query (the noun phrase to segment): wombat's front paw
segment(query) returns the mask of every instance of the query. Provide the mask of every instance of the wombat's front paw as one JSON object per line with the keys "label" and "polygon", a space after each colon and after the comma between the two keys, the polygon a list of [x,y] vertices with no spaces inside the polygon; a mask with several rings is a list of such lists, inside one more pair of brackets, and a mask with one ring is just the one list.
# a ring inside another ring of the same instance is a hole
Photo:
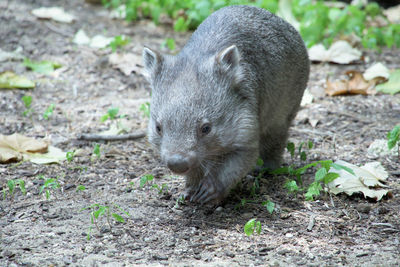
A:
{"label": "wombat's front paw", "polygon": [[222,185],[219,181],[210,177],[204,177],[206,178],[202,179],[197,187],[194,191],[192,191],[194,193],[189,193],[191,191],[187,191],[191,196],[190,197],[190,201],[199,203],[204,204],[208,203],[212,204],[216,204],[220,203],[224,196],[224,189]]}

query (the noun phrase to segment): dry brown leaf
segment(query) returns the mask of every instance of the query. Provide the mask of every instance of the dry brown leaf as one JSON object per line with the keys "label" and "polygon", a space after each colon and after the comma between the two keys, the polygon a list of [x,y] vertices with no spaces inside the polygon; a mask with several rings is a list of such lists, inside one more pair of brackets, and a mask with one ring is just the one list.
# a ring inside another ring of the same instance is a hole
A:
{"label": "dry brown leaf", "polygon": [[48,145],[46,142],[29,137],[28,137],[15,133],[16,134],[8,135],[0,135],[0,147],[4,149],[8,148],[18,152],[26,153],[24,152],[37,153],[46,153],[48,149]]}
{"label": "dry brown leaf", "polygon": [[326,87],[325,91],[327,95],[332,96],[351,94],[373,95],[376,94],[375,86],[386,79],[382,77],[377,77],[369,81],[366,81],[363,76],[359,71],[352,70],[345,73],[349,78],[349,80],[342,80],[331,82],[327,79]]}

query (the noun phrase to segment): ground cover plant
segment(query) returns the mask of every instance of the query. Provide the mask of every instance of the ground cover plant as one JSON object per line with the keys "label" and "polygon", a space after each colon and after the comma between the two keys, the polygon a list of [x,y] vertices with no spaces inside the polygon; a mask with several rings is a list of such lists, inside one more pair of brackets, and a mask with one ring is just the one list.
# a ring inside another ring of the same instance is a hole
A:
{"label": "ground cover plant", "polygon": [[[288,6],[308,46],[321,42],[327,50],[338,40],[347,40],[351,48],[334,54],[333,60],[357,48],[356,60],[345,63],[312,63],[308,90],[311,96],[302,106],[290,130],[288,147],[283,156],[282,168],[275,170],[262,170],[262,162],[237,185],[223,204],[215,207],[194,205],[184,199],[184,179],[173,175],[160,162],[158,154],[143,137],[112,141],[103,138],[118,123],[121,127],[111,134],[118,137],[127,134],[120,129],[129,129],[127,133],[145,132],[151,108],[149,86],[142,74],[141,54],[143,46],[173,54],[179,52],[196,26],[214,10],[228,4],[241,4],[245,1],[107,1],[110,8],[90,3],[96,0],[82,1],[6,1],[0,1],[0,49],[0,189],[3,195],[0,205],[0,262],[6,266],[90,266],[94,265],[125,266],[139,265],[148,266],[307,266],[320,265],[343,266],[399,266],[400,201],[399,144],[400,98],[397,76],[400,65],[398,42],[398,24],[389,19],[387,9],[371,4],[364,6],[330,6],[322,1],[250,1],[277,14]],[[74,18],[71,23],[38,18],[33,10],[57,6]],[[343,175],[353,175],[341,167],[351,165],[355,173],[368,172],[370,176],[356,177],[357,187],[365,187],[349,195],[343,191]],[[58,148],[63,153],[50,164],[36,163],[24,157],[46,151],[37,143],[44,143],[46,149]],[[367,92],[362,88],[377,89],[374,93],[330,95],[325,90],[330,81],[332,87],[345,84],[356,92]],[[386,67],[382,83],[369,82],[364,76],[378,62]],[[111,16],[115,7],[125,4],[129,22]],[[76,43],[76,33],[85,31],[91,41]],[[111,56],[129,67],[122,70],[110,62]],[[18,154],[12,160],[3,162],[3,151]],[[6,136],[19,132],[12,149]],[[101,48],[89,42],[100,37],[103,43]],[[80,139],[82,135],[101,136],[93,140]],[[365,191],[372,191],[380,197],[367,197]],[[44,74],[36,69],[48,69]]]}

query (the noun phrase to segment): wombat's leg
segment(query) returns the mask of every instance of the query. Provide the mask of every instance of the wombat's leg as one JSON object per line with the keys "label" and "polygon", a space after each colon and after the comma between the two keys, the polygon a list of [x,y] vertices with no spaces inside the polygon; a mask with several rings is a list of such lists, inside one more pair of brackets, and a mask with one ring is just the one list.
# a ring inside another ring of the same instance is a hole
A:
{"label": "wombat's leg", "polygon": [[268,168],[273,169],[279,168],[282,160],[282,155],[286,146],[287,139],[288,135],[288,126],[283,126],[272,130],[270,128],[266,133],[262,134],[260,138],[260,156],[264,163],[264,167]]}
{"label": "wombat's leg", "polygon": [[204,204],[206,203],[219,204],[229,193],[230,189],[250,171],[255,163],[258,153],[257,149],[250,149],[246,150],[242,150],[233,152],[227,155],[219,169],[213,170],[200,181],[195,193],[191,196],[190,201],[197,202]]}

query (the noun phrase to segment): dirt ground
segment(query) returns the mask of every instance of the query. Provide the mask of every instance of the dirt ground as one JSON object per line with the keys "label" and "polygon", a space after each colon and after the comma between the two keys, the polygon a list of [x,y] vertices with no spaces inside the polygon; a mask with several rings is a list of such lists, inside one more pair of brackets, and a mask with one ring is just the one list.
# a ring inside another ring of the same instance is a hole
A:
{"label": "dirt ground", "polygon": [[[27,196],[17,190],[13,198],[0,199],[0,266],[163,266],[400,266],[400,182],[399,160],[394,157],[371,158],[367,152],[368,146],[376,139],[383,138],[400,120],[400,95],[320,97],[300,111],[291,129],[290,140],[297,144],[311,139],[315,146],[308,154],[309,160],[340,159],[359,165],[375,160],[380,161],[390,174],[388,181],[393,197],[377,202],[365,199],[360,195],[351,196],[323,194],[316,202],[306,202],[302,194],[290,195],[283,186],[286,176],[265,177],[260,180],[260,189],[256,198],[250,197],[249,188],[255,178],[249,174],[221,207],[211,207],[176,203],[183,189],[183,178],[174,176],[159,163],[159,158],[144,138],[130,141],[100,142],[101,158],[91,161],[94,142],[77,140],[78,134],[99,132],[108,128],[110,123],[102,123],[98,120],[111,107],[119,107],[121,114],[128,114],[128,122],[133,132],[146,130],[147,120],[138,108],[149,99],[149,87],[141,74],[136,73],[126,76],[106,63],[110,50],[100,50],[72,44],[73,35],[82,28],[91,36],[102,34],[112,37],[123,33],[133,40],[124,50],[140,55],[143,45],[158,49],[167,36],[176,40],[179,49],[191,35],[174,33],[169,26],[156,26],[148,21],[129,23],[109,19],[107,10],[101,7],[89,5],[82,0],[71,1],[41,0],[0,0],[0,48],[10,52],[22,46],[24,55],[35,60],[55,60],[64,66],[50,77],[26,70],[20,62],[1,62],[0,72],[10,70],[35,80],[38,84],[34,90],[0,90],[0,134],[11,134],[15,132],[38,138],[47,136],[55,146],[67,151],[82,150],[72,163],[41,165],[29,163],[0,165],[0,187],[5,187],[7,180],[20,178],[26,181]],[[348,69],[364,70],[374,62],[381,61],[391,68],[400,68],[400,51],[394,49],[381,52],[365,52],[366,62],[348,66],[325,64],[312,64],[309,87],[312,92],[320,92],[328,75],[337,80]],[[29,11],[42,6],[61,6],[78,18],[72,25],[36,19]],[[130,217],[115,209],[126,220],[124,224],[111,220],[112,229],[103,215],[97,223],[98,229],[91,224],[90,211],[81,209],[94,204],[113,206],[117,205],[129,213]],[[61,187],[51,191],[50,200],[38,192],[43,182],[38,175],[58,179]],[[139,189],[139,178],[145,174],[154,174],[156,184],[167,184],[168,190],[161,194],[149,185]],[[248,237],[243,233],[243,226],[250,218],[256,218],[262,222],[261,235]],[[21,116],[25,108],[20,98],[25,94],[32,95],[34,112],[31,117]],[[276,203],[276,209],[272,215],[259,203],[268,199]],[[44,120],[41,115],[51,102],[56,108],[50,120]],[[285,163],[304,164],[285,153]],[[314,170],[303,176],[306,184],[312,181]],[[241,199],[255,200],[243,206],[238,205]],[[77,185],[85,185],[86,191],[76,191]],[[91,239],[87,240],[88,229],[92,226]]]}

